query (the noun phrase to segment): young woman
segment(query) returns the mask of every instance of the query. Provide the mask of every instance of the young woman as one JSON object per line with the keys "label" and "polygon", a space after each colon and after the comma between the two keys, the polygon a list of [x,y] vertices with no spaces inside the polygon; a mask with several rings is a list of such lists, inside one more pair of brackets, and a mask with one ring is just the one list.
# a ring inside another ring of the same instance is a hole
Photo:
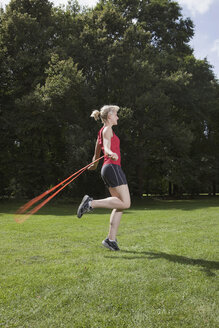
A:
{"label": "young woman", "polygon": [[[85,195],[78,209],[77,214],[78,218],[81,218],[83,214],[90,211],[95,208],[104,208],[113,209],[110,218],[110,225],[108,237],[102,242],[103,245],[111,250],[117,251],[119,249],[116,238],[117,233],[123,211],[125,209],[130,208],[130,195],[125,174],[122,170],[121,165],[120,145],[120,141],[111,128],[117,124],[118,118],[117,113],[120,107],[111,105],[107,105],[102,107],[100,111],[94,110],[91,115],[97,121],[100,115],[103,125],[98,134],[93,159],[93,161],[99,158],[102,150],[106,156],[104,158],[104,162],[101,171],[101,176],[104,182],[107,186],[111,195],[112,196],[104,199],[95,200],[87,195]],[[97,169],[98,161],[89,167],[89,170],[93,170]]]}

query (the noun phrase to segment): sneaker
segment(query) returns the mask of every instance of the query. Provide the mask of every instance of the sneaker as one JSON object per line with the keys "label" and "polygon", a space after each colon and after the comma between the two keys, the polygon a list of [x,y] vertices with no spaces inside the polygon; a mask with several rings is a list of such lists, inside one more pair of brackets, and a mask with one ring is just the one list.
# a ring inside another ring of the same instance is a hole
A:
{"label": "sneaker", "polygon": [[118,251],[120,250],[118,246],[117,241],[110,241],[109,238],[106,238],[106,239],[102,241],[102,245],[107,248],[114,251]]}
{"label": "sneaker", "polygon": [[91,201],[94,199],[92,198],[87,195],[86,194],[83,198],[81,203],[79,207],[78,206],[77,217],[80,218],[81,218],[84,213],[92,211],[92,207],[89,206],[89,201]]}

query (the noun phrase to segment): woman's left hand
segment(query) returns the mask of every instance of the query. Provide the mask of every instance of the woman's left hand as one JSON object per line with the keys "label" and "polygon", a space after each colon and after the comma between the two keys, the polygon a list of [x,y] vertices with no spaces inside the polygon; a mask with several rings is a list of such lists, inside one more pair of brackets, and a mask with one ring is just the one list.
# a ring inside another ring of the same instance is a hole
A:
{"label": "woman's left hand", "polygon": [[98,166],[98,162],[95,163],[90,165],[87,169],[90,170],[96,170],[97,166]]}

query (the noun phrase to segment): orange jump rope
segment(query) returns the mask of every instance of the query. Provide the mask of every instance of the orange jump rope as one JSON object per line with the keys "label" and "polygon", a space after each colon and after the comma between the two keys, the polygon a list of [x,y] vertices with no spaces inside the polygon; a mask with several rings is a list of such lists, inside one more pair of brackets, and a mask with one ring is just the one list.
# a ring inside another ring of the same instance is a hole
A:
{"label": "orange jump rope", "polygon": [[[93,164],[103,158],[106,155],[103,155],[103,156],[85,166],[55,186],[36,197],[31,200],[24,205],[19,208],[16,213],[14,218],[17,223],[22,223],[28,219],[31,215],[35,213],[47,203],[68,185],[72,182],[88,168]],[[30,210],[28,209],[50,193],[52,193],[51,195],[40,203]],[[59,187],[61,187],[57,190],[55,190]],[[51,192],[56,191],[53,193]],[[26,211],[29,210],[28,212]]]}

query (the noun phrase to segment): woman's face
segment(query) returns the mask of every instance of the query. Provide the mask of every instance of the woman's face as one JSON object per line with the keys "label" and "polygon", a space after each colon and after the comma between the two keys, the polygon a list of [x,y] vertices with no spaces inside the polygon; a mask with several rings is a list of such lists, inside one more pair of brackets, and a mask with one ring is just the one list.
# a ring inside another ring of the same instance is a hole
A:
{"label": "woman's face", "polygon": [[115,111],[113,111],[108,114],[108,118],[109,122],[113,125],[117,125],[117,122],[119,118],[118,119],[117,111],[113,110]]}

